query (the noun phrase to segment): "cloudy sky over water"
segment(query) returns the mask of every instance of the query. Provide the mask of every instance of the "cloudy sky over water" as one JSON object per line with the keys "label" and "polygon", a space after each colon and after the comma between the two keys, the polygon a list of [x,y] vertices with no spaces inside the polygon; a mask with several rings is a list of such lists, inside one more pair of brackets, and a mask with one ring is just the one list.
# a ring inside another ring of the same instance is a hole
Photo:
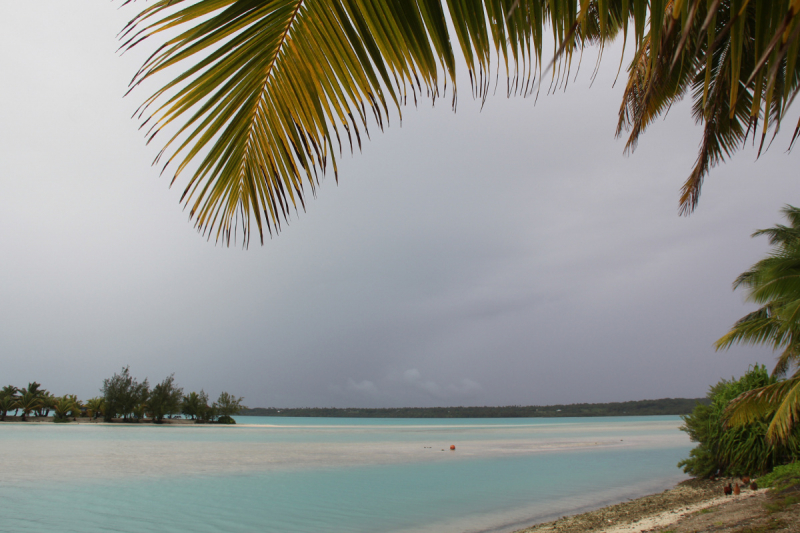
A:
{"label": "cloudy sky over water", "polygon": [[[651,127],[632,156],[623,156],[624,141],[613,138],[622,85],[612,88],[620,50],[608,50],[597,81],[589,88],[593,51],[568,91],[534,99],[489,97],[484,108],[469,98],[468,80],[462,80],[457,114],[443,101],[404,109],[402,128],[393,115],[390,129],[365,143],[363,153],[341,158],[338,186],[330,173],[312,201],[278,236],[244,250],[216,245],[197,234],[178,201],[184,182],[169,189],[169,179],[150,165],[160,146],[146,146],[132,113],[148,93],[146,88],[123,98],[127,85],[149,49],[119,56],[116,34],[144,3],[119,9],[120,2],[42,0],[0,3],[0,382],[23,385],[34,379],[56,394],[77,393],[82,399],[97,395],[103,379],[129,364],[134,375],[156,383],[172,372],[185,390],[228,391],[244,397],[249,406],[407,406],[545,404],[702,396],[719,378],[742,374],[753,362],[774,363],[774,354],[765,348],[739,347],[717,354],[711,344],[751,308],[730,286],[735,277],[767,252],[766,239],[750,239],[751,232],[780,222],[779,208],[798,203],[796,156],[786,154],[791,128],[787,127],[757,163],[751,147],[711,173],[705,184],[698,211],[690,217],[677,216],[679,189],[694,163],[700,132],[685,101]],[[788,120],[795,125],[797,105]]]}

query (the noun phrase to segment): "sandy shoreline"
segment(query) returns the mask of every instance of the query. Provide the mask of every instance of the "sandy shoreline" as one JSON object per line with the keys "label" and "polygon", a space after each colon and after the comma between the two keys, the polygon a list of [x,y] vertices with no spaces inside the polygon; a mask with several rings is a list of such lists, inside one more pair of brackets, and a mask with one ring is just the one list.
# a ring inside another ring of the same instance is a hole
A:
{"label": "sandy shoreline", "polygon": [[797,518],[797,504],[781,512],[768,512],[764,505],[769,500],[768,491],[763,489],[755,490],[743,489],[740,495],[724,496],[723,485],[740,480],[729,479],[714,481],[692,479],[666,491],[623,502],[585,513],[566,517],[520,530],[515,533],[563,533],[567,532],[588,533],[632,533],[655,532],[686,533],[704,531],[727,532],[762,531],[780,530],[794,533],[800,531],[800,522]]}

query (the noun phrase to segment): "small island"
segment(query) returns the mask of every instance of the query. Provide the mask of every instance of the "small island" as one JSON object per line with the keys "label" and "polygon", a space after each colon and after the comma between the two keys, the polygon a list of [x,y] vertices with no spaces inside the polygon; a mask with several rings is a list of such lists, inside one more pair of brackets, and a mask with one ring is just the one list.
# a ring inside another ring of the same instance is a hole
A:
{"label": "small island", "polygon": [[[155,424],[172,423],[235,424],[234,416],[248,407],[242,405],[243,397],[237,397],[223,391],[215,402],[209,403],[208,394],[203,390],[184,395],[183,390],[175,384],[173,373],[151,389],[147,379],[140,382],[130,374],[129,367],[124,367],[120,373],[104,380],[101,390],[103,395],[82,402],[74,395],[54,396],[35,381],[21,388],[10,385],[0,388],[0,421],[11,422],[25,422],[30,421],[63,423],[76,422],[135,423],[151,423]],[[15,414],[9,415],[12,410]]]}

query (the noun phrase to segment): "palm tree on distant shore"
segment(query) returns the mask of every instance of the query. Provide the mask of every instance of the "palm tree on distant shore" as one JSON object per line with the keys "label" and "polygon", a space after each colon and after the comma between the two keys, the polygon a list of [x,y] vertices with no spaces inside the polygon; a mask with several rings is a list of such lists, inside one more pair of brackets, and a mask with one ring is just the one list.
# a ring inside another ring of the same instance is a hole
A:
{"label": "palm tree on distant shore", "polygon": [[67,395],[56,398],[53,404],[54,415],[54,419],[65,420],[70,416],[74,418],[80,415],[81,406],[80,403],[75,395]]}
{"label": "palm tree on distant shore", "polygon": [[21,420],[26,422],[27,415],[41,406],[41,398],[34,393],[27,390],[22,393],[22,394],[13,404],[14,408],[22,412]]}
{"label": "palm tree on distant shore", "polygon": [[[778,225],[772,228],[755,232],[753,236],[767,235],[774,248],[770,254],[738,277],[733,288],[743,287],[748,291],[747,300],[763,306],[737,321],[728,333],[716,342],[717,349],[726,349],[735,343],[754,344],[767,344],[781,351],[773,375],[783,376],[794,366],[800,366],[800,209],[787,205],[782,211],[789,222],[788,226]],[[790,378],[768,386],[752,390],[734,400],[729,408],[729,423],[735,425],[749,423],[766,414],[775,413],[766,436],[771,442],[785,441],[800,422],[800,367]]]}
{"label": "palm tree on distant shore", "polygon": [[[325,0],[157,0],[146,7],[124,28],[123,49],[162,39],[132,81],[132,87],[172,71],[175,76],[143,103],[140,114],[149,142],[172,122],[176,125],[155,161],[174,166],[173,182],[187,168],[191,175],[182,197],[199,231],[229,244],[238,226],[246,244],[251,234],[278,231],[293,209],[305,208],[305,197],[316,190],[322,174],[331,166],[338,181],[337,154],[359,147],[371,121],[382,130],[409,100],[445,98],[449,87],[452,108],[458,103],[456,56],[462,56],[469,72],[472,96],[482,100],[496,90],[501,69],[508,77],[501,93],[531,95],[566,86],[574,56],[590,45],[604,46],[619,36],[634,46],[616,133],[629,132],[626,150],[633,150],[646,127],[685,95],[692,97],[694,119],[704,126],[696,164],[686,181],[680,199],[680,213],[687,214],[696,207],[703,181],[710,169],[740,149],[747,137],[759,135],[762,148],[769,130],[776,132],[799,87],[800,5],[796,0]],[[555,37],[552,57],[544,57],[548,31]]]}
{"label": "palm tree on distant shore", "polygon": [[19,389],[12,385],[8,385],[0,389],[0,400],[2,400],[2,420],[5,420],[8,411],[13,410],[17,411],[15,405],[18,395]]}
{"label": "palm tree on distant shore", "polygon": [[90,399],[86,401],[85,407],[86,407],[88,416],[95,419],[98,418],[98,415],[104,415],[105,407],[104,397],[96,397]]}
{"label": "palm tree on distant shore", "polygon": [[16,400],[11,396],[3,395],[0,394],[0,421],[4,421],[8,411],[14,409],[14,405]]}

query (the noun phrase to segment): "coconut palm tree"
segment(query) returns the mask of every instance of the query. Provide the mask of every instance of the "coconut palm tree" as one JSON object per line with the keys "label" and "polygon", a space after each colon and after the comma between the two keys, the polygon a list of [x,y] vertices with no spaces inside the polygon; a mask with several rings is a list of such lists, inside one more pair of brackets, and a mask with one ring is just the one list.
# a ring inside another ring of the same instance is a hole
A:
{"label": "coconut palm tree", "polygon": [[56,398],[53,403],[54,419],[65,420],[70,416],[75,417],[80,415],[81,406],[75,395],[67,395]]}
{"label": "coconut palm tree", "polygon": [[41,399],[34,393],[27,390],[22,393],[22,395],[13,403],[13,408],[14,408],[22,412],[21,420],[25,421],[29,413],[38,409],[41,405]]}
{"label": "coconut palm tree", "polygon": [[41,389],[41,383],[35,382],[30,382],[26,388],[22,388],[16,389],[22,393],[27,393],[40,400],[38,406],[35,410],[35,416],[39,417],[48,415],[49,411],[52,407],[55,397],[50,392],[45,389]]}
{"label": "coconut palm tree", "polygon": [[[800,361],[800,209],[787,205],[782,212],[790,222],[788,226],[778,225],[773,228],[756,231],[753,236],[767,235],[774,248],[770,254],[738,277],[733,288],[743,287],[748,291],[747,300],[762,305],[759,309],[738,320],[728,333],[716,342],[717,349],[726,349],[735,343],[752,344],[767,344],[781,351],[773,375],[783,376]],[[735,425],[748,423],[766,414],[775,413],[766,436],[771,442],[786,441],[800,420],[800,368],[791,377],[774,384],[747,392],[732,402],[729,411],[729,423]]]}
{"label": "coconut palm tree", "polygon": [[[409,100],[448,97],[454,109],[458,100],[456,54],[465,59],[473,97],[483,99],[496,90],[501,69],[506,76],[505,93],[528,95],[566,85],[574,55],[595,44],[600,48],[618,36],[635,47],[619,117],[617,133],[628,132],[627,150],[634,150],[640,134],[675,102],[690,93],[695,119],[704,126],[696,165],[686,180],[680,200],[681,214],[694,210],[708,170],[736,152],[761,124],[760,146],[770,131],[775,132],[798,91],[799,0],[174,0],[156,0],[133,18],[123,32],[123,49],[159,40],[154,52],[133,78],[132,87],[172,72],[171,80],[144,101],[139,114],[150,142],[165,127],[172,130],[156,160],[173,169],[173,182],[186,170],[190,175],[182,197],[199,231],[229,244],[239,227],[246,245],[252,233],[277,232],[292,210],[305,207],[305,195],[314,192],[328,167],[338,178],[336,155],[361,144],[370,122],[382,130]],[[544,56],[548,32],[554,36],[553,56]]]}
{"label": "coconut palm tree", "polygon": [[105,409],[105,403],[103,397],[95,397],[87,400],[85,404],[88,416],[95,419],[98,418],[98,415],[104,415]]}
{"label": "coconut palm tree", "polygon": [[49,416],[49,411],[53,408],[55,403],[57,399],[53,394],[45,390],[36,396],[40,399],[40,405],[36,412],[36,416],[44,417]]}
{"label": "coconut palm tree", "polygon": [[5,395],[0,394],[0,421],[4,421],[8,411],[14,409],[14,405],[16,400],[11,396]]}
{"label": "coconut palm tree", "polygon": [[29,383],[26,389],[22,389],[23,391],[27,390],[26,391],[36,395],[42,394],[47,392],[46,389],[41,389],[41,384],[37,382],[33,382]]}
{"label": "coconut palm tree", "polygon": [[12,385],[8,385],[0,389],[0,399],[5,399],[4,405],[8,405],[3,412],[3,421],[8,411],[13,410],[16,412],[16,408],[14,406],[18,397],[18,392],[21,390]]}

